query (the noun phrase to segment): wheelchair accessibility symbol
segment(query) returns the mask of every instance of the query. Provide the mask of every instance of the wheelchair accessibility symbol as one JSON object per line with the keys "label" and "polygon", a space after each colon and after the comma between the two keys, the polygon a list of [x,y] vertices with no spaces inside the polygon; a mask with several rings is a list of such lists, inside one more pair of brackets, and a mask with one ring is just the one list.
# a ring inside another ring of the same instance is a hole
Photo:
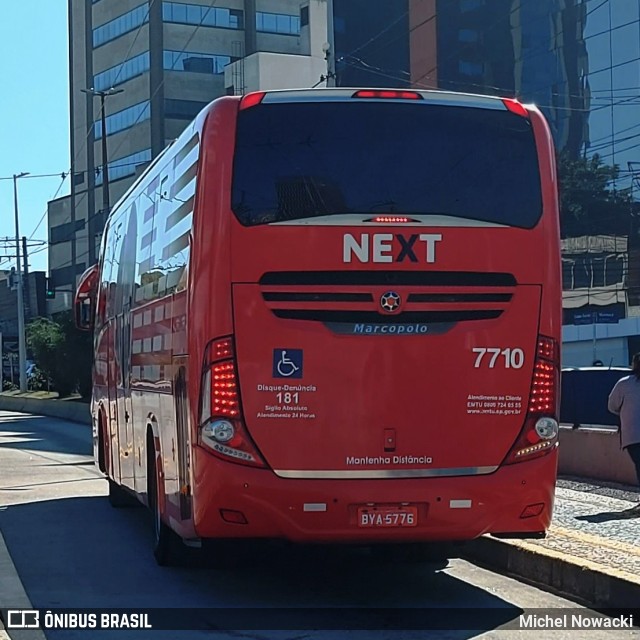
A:
{"label": "wheelchair accessibility symbol", "polygon": [[299,349],[274,349],[273,356],[273,370],[272,374],[274,378],[290,378],[299,379],[303,377],[303,350]]}

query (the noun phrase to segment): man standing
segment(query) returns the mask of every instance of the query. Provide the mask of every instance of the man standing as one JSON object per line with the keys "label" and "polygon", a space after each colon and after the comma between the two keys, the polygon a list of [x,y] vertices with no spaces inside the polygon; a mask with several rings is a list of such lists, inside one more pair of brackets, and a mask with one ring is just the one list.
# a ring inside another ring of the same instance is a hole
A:
{"label": "man standing", "polygon": [[[615,384],[609,396],[608,403],[608,410],[620,417],[621,447],[627,450],[635,465],[639,486],[640,484],[640,353],[633,355],[632,364],[632,374],[622,378]],[[628,511],[640,515],[640,503]]]}

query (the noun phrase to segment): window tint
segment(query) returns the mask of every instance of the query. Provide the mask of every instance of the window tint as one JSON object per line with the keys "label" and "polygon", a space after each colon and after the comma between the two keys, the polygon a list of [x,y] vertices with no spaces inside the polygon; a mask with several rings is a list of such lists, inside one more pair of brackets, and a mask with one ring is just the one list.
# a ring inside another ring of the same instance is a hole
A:
{"label": "window tint", "polygon": [[533,134],[528,120],[507,111],[391,102],[353,102],[264,104],[239,112],[231,207],[242,224],[249,225],[343,213],[442,214],[529,228],[535,225],[541,214],[540,180]]}
{"label": "window tint", "polygon": [[475,10],[480,8],[485,5],[484,0],[460,0],[460,11],[463,13]]}
{"label": "window tint", "polygon": [[195,52],[186,52],[165,50],[163,53],[163,66],[165,70],[184,71],[200,73],[217,74],[222,74],[226,65],[230,64],[232,59],[230,56]]}
{"label": "window tint", "polygon": [[163,2],[162,6],[163,12],[163,21],[168,22],[181,23],[235,29],[243,29],[243,14],[242,10],[229,9],[225,8],[200,5],[169,2]]}
{"label": "window tint", "polygon": [[148,71],[150,63],[149,52],[146,52],[133,57],[123,63],[110,68],[94,76],[94,88],[98,90],[105,90],[115,86],[144,73]]}
{"label": "window tint", "polygon": [[93,46],[97,47],[137,28],[141,25],[147,23],[149,19],[149,8],[146,3],[138,7],[105,24],[93,29]]}
{"label": "window tint", "polygon": [[165,99],[164,104],[164,112],[166,118],[170,118],[188,120],[192,120],[207,106],[207,102],[172,99]]}
{"label": "window tint", "polygon": [[[147,100],[115,113],[106,117],[106,127],[108,135],[124,130],[150,118],[150,101]],[[99,119],[94,122],[94,131],[96,140],[102,138],[102,121]]]}
{"label": "window tint", "polygon": [[[135,174],[136,167],[151,160],[151,150],[147,149],[113,161],[108,163],[109,180],[111,181]],[[97,167],[95,184],[98,185],[102,184],[103,180],[102,172]]]}
{"label": "window tint", "polygon": [[[267,32],[292,35],[299,35],[300,31],[300,17],[297,15],[270,13],[264,12],[256,12],[256,29],[260,32]],[[308,7],[306,7],[307,11],[307,23],[308,21]]]}

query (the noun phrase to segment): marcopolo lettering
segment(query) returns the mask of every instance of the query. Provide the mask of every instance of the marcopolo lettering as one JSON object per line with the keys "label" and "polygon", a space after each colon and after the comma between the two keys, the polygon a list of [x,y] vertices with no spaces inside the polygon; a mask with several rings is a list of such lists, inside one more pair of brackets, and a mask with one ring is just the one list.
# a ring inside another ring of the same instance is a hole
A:
{"label": "marcopolo lettering", "polygon": [[405,335],[426,334],[429,330],[427,324],[371,324],[357,323],[353,325],[353,334],[380,334]]}
{"label": "marcopolo lettering", "polygon": [[403,262],[407,260],[414,263],[422,261],[433,264],[436,260],[436,244],[442,240],[442,234],[413,234],[407,237],[401,234],[379,233],[372,234],[362,233],[359,239],[351,234],[345,234],[343,242],[343,262],[350,263],[354,258],[363,263],[380,263]]}

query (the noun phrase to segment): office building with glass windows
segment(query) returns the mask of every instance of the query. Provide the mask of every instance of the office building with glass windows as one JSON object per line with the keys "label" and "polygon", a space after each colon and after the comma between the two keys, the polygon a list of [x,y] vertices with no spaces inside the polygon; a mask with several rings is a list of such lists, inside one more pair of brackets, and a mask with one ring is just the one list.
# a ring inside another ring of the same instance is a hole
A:
{"label": "office building with glass windows", "polygon": [[[132,183],[138,173],[174,139],[208,102],[228,92],[243,93],[242,65],[235,65],[232,87],[225,85],[224,66],[258,52],[308,56],[309,43],[304,34],[310,1],[318,5],[318,0],[191,0],[183,2],[156,0],[69,0],[69,53],[72,179],[71,195],[49,203],[49,265],[51,281],[60,293],[50,304],[51,313],[69,307],[77,277],[96,260],[106,215],[102,192],[102,135],[107,135],[110,206],[114,205]],[[107,91],[113,88],[119,92],[105,98],[106,132],[102,130],[100,98],[82,90]]]}
{"label": "office building with glass windows", "polygon": [[[640,192],[640,122],[636,116],[640,98],[640,0],[356,0],[193,0],[186,2],[123,0],[70,0],[71,154],[74,160],[72,195],[49,203],[49,262],[53,282],[68,290],[85,267],[95,261],[104,218],[102,200],[100,99],[81,92],[84,88],[124,90],[105,99],[111,204],[126,190],[137,171],[162,150],[209,100],[228,92],[241,93],[245,87],[255,88],[254,76],[238,62],[267,53],[308,54],[309,42],[304,37],[311,9],[324,2],[331,14],[333,52],[337,86],[379,86],[429,88],[509,96],[536,103],[548,119],[558,151],[573,159],[599,155],[603,162],[621,168],[613,187],[619,191],[635,186],[635,202]],[[633,340],[626,338],[640,332],[640,215],[631,216],[628,237],[618,238],[606,226],[595,233],[587,228],[564,241],[565,336],[568,353],[577,365],[592,358],[582,347],[585,335],[602,335],[603,358],[622,364]],[[63,294],[56,298],[55,305],[70,306]],[[599,320],[596,330],[586,325],[591,317]]]}
{"label": "office building with glass windows", "polygon": [[563,362],[575,366],[589,365],[595,360],[618,365],[628,364],[630,352],[640,350],[640,239],[637,202],[640,183],[640,123],[636,114],[640,101],[640,0],[408,0],[411,84],[418,88],[431,88],[516,97],[539,106],[550,124],[557,151],[570,160],[590,159],[597,153],[603,163],[620,167],[618,176],[608,187],[619,194],[635,186],[634,203],[629,204],[629,222],[612,217],[609,229],[605,219],[599,221],[597,232],[586,223],[563,239],[564,334],[563,339]]}

